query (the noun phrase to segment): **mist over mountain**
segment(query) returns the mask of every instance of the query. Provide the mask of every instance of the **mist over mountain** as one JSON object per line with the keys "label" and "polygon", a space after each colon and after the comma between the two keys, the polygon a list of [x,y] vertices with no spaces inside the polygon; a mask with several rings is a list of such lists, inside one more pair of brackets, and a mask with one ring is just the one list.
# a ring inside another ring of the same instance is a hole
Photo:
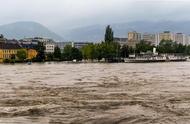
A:
{"label": "mist over mountain", "polygon": [[[122,23],[110,24],[112,27],[114,31],[115,36],[118,37],[127,37],[127,33],[130,31],[137,31],[143,33],[147,32],[150,33],[157,33],[170,30],[168,31],[177,32],[175,33],[181,32],[186,34],[190,34],[190,21],[156,21],[158,22],[150,21],[133,21],[135,22]],[[70,31],[64,33],[65,38],[69,40],[80,41],[100,41],[104,39],[104,34],[106,25],[91,25],[93,26],[82,27],[70,30]]]}
{"label": "mist over mountain", "polygon": [[46,27],[38,23],[34,22],[16,22],[14,23],[3,25],[0,26],[0,34],[3,34],[6,38],[13,39],[21,39],[27,37],[43,37],[50,38],[56,40],[63,40],[63,38],[55,33],[51,31]]}
{"label": "mist over mountain", "polygon": [[[15,39],[21,39],[25,37],[42,37],[51,38],[57,41],[90,41],[94,42],[101,41],[104,39],[105,27],[108,25],[94,25],[83,27],[76,28],[69,30],[64,30],[63,32],[64,27],[61,25],[59,26],[59,30],[54,30],[56,33],[53,32],[46,27],[38,23],[34,22],[16,22],[11,24],[1,25],[0,28],[0,34],[3,34],[6,38]],[[170,31],[178,33],[181,32],[181,33],[190,34],[190,21],[156,21],[158,22],[152,21],[133,21],[135,22],[120,23],[110,24],[114,31],[115,38],[116,37],[127,37],[127,33],[130,31],[135,31],[143,33],[157,33],[165,31]],[[62,30],[61,32],[60,30],[61,28]],[[62,35],[57,35],[60,34]]]}

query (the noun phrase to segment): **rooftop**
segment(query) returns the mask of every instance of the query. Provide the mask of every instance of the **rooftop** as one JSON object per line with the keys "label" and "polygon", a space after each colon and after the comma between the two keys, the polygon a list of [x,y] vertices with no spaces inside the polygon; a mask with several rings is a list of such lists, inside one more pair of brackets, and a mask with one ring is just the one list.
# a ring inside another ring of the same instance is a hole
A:
{"label": "rooftop", "polygon": [[19,44],[15,43],[0,43],[0,49],[21,49],[22,48]]}

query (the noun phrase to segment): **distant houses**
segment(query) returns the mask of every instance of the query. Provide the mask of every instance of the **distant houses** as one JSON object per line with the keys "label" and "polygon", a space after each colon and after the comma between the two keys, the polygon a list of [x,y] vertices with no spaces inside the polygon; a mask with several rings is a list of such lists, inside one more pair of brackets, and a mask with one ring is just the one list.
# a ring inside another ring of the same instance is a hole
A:
{"label": "distant houses", "polygon": [[158,46],[161,41],[164,40],[170,40],[179,44],[188,45],[190,45],[190,35],[186,35],[182,33],[173,33],[169,31],[165,31],[160,33],[141,33],[134,31],[130,32],[128,32],[128,37],[126,38],[118,38],[120,37],[114,38],[114,41],[120,43],[121,46],[125,45],[124,44],[129,46],[130,47],[135,48],[137,43],[138,43],[142,40],[144,40],[146,42],[150,43],[151,45]]}
{"label": "distant houses", "polygon": [[[44,53],[46,56],[51,55],[55,52],[55,48],[58,46],[63,54],[65,46],[70,45],[70,46],[75,48],[80,49],[87,45],[91,44],[95,44],[97,42],[56,42],[53,40],[48,38],[36,37],[30,38],[26,38],[19,40],[11,39],[7,39],[1,35],[0,36],[0,62],[2,62],[5,60],[14,58],[17,59],[17,53],[18,51],[24,49],[27,53],[27,55],[26,59],[31,60],[35,58],[38,54],[36,48],[40,42],[45,49]],[[169,31],[165,31],[160,33],[140,33],[135,31],[131,31],[130,33],[129,31],[126,37],[115,37],[114,36],[113,41],[119,43],[121,47],[125,45],[132,48],[136,48],[136,45],[142,41],[146,42],[154,46],[158,46],[162,40],[175,42],[179,44],[186,45],[190,45],[190,35],[186,35],[182,33],[173,33]],[[41,53],[43,52],[38,52]]]}
{"label": "distant houses", "polygon": [[17,52],[22,49],[26,51],[27,55],[27,60],[31,60],[35,58],[36,57],[38,53],[36,49],[38,43],[42,43],[45,49],[45,55],[52,54],[54,53],[55,49],[55,47],[59,47],[63,53],[63,51],[66,45],[69,45],[78,49],[80,49],[85,46],[89,44],[94,44],[91,42],[55,42],[54,40],[47,38],[38,37],[30,38],[25,38],[20,40],[10,39],[12,40],[4,38],[3,35],[0,35],[0,62],[2,62],[6,60],[17,59]]}
{"label": "distant houses", "polygon": [[17,59],[17,52],[22,49],[26,51],[27,57],[26,59],[32,59],[36,57],[37,53],[38,52],[34,49],[28,48],[30,49],[23,48],[20,44],[16,43],[10,43],[4,42],[0,42],[0,62],[4,62],[5,60],[16,59]]}

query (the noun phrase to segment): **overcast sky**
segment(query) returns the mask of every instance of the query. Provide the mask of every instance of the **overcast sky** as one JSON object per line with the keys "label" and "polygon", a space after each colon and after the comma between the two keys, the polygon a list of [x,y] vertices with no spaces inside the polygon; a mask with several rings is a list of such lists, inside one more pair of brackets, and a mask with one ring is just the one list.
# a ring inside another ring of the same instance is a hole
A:
{"label": "overcast sky", "polygon": [[134,21],[145,20],[155,20],[153,21],[162,20],[190,20],[190,0],[0,0],[1,4],[0,9],[0,24],[4,24],[13,22],[18,21],[35,21],[40,23],[50,28],[51,29],[56,30],[56,28],[60,28],[68,29],[72,27],[99,24],[108,24],[113,23]]}

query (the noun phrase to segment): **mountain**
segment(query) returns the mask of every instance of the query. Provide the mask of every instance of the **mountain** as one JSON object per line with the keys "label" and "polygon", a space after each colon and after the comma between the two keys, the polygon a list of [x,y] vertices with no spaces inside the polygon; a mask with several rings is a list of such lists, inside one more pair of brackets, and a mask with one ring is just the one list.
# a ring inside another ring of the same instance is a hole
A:
{"label": "mountain", "polygon": [[50,38],[56,40],[63,40],[63,38],[55,33],[49,30],[49,29],[42,25],[38,23],[34,22],[17,22],[15,23],[14,23],[3,25],[0,26],[0,34],[3,34],[6,38],[13,39],[21,39],[25,37],[43,37]]}
{"label": "mountain", "polygon": [[[112,27],[114,31],[115,36],[118,37],[127,37],[127,33],[130,31],[135,31],[143,33],[147,32],[150,33],[157,33],[165,31],[169,31],[167,30],[174,32],[181,32],[186,34],[190,34],[190,21],[159,21],[155,22],[151,21],[133,21],[135,22],[121,23],[111,24]],[[65,38],[76,41],[100,41],[104,39],[104,34],[106,25],[91,25],[93,26],[82,27],[74,29],[71,30],[66,33],[64,33]]]}

